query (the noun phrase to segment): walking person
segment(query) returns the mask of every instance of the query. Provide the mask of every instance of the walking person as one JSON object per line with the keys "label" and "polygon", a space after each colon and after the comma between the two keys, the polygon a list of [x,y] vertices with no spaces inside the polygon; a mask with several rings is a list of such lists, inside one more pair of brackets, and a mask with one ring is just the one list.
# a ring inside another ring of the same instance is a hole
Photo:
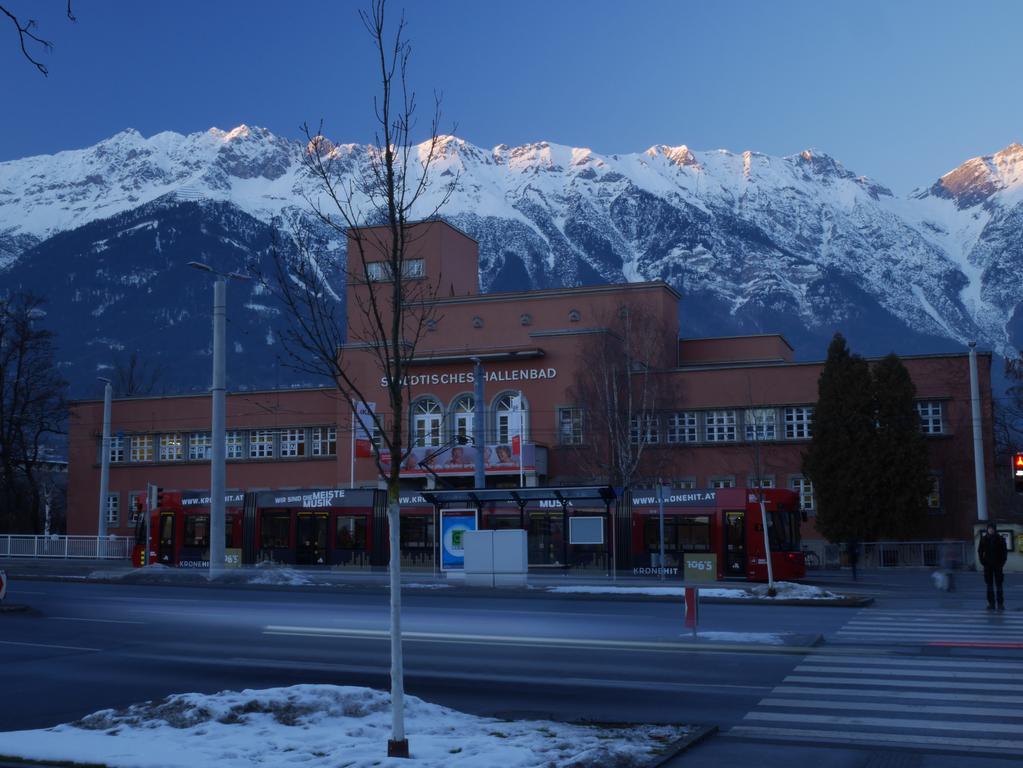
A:
{"label": "walking person", "polygon": [[987,590],[987,610],[1004,610],[1003,576],[1003,568],[1007,558],[1007,549],[1003,538],[997,533],[995,525],[989,523],[985,534],[981,537],[977,552],[979,560],[984,570],[984,577]]}

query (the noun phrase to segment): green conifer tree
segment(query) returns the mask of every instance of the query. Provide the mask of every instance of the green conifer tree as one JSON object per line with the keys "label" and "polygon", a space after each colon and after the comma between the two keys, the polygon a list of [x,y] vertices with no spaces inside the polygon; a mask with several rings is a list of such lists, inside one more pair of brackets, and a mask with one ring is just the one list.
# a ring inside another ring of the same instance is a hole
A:
{"label": "green conifer tree", "polygon": [[871,526],[873,537],[904,540],[917,534],[926,510],[926,498],[933,482],[929,472],[928,454],[914,400],[916,388],[901,360],[893,352],[875,365],[872,374],[876,417],[873,447],[869,452],[874,468],[870,474],[875,506],[875,514]]}
{"label": "green conifer tree", "polygon": [[872,467],[870,447],[873,438],[874,408],[870,371],[866,361],[860,356],[851,354],[842,335],[837,332],[828,348],[828,355],[818,381],[818,401],[814,412],[812,441],[803,457],[803,473],[813,484],[817,508],[816,527],[830,541],[864,540],[869,537],[873,503],[869,478]]}

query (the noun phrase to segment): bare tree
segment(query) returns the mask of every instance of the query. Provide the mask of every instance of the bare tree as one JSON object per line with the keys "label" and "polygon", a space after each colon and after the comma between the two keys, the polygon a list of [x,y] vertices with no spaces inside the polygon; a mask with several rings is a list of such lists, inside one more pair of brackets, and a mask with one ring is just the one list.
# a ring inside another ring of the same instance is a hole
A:
{"label": "bare tree", "polygon": [[580,346],[580,369],[570,391],[571,398],[582,407],[585,437],[578,449],[581,464],[591,476],[604,478],[609,484],[629,488],[638,477],[639,470],[642,464],[648,479],[656,478],[658,467],[644,461],[647,447],[661,440],[657,409],[665,402],[665,378],[655,374],[670,363],[669,345],[665,341],[673,336],[659,318],[634,299],[619,304],[616,310],[598,319],[601,328]]}
{"label": "bare tree", "polygon": [[[390,755],[408,757],[403,712],[403,668],[400,616],[399,472],[413,445],[407,422],[409,398],[407,371],[421,339],[436,317],[435,301],[442,278],[423,275],[411,254],[416,240],[426,234],[457,181],[455,176],[439,192],[430,189],[431,168],[443,150],[443,137],[439,135],[440,99],[435,96],[428,138],[414,145],[416,98],[407,78],[411,47],[405,36],[404,16],[392,34],[385,23],[385,0],[373,0],[369,11],[359,15],[373,43],[380,89],[374,105],[377,128],[375,143],[363,157],[346,148],[334,147],[323,135],[322,125],[314,134],[306,125],[306,170],[317,183],[321,197],[308,199],[318,229],[294,223],[287,239],[279,242],[274,254],[272,279],[264,281],[283,303],[290,322],[281,339],[295,369],[330,378],[363,431],[380,436],[374,459],[380,476],[386,480],[390,545],[392,737],[387,747]],[[348,365],[353,355],[370,355],[378,375],[360,379],[356,372],[363,367]],[[381,386],[386,394],[387,412],[359,407],[376,399]],[[332,239],[348,240],[344,256],[329,247]],[[353,306],[344,305],[345,285],[353,287],[347,294]]]}
{"label": "bare tree", "polygon": [[0,502],[3,506],[1,519],[7,530],[39,533],[43,524],[43,476],[49,465],[46,440],[62,432],[67,412],[65,397],[66,383],[57,371],[53,358],[53,333],[38,327],[38,321],[43,315],[43,299],[32,294],[19,293],[0,298]]}
{"label": "bare tree", "polygon": [[[31,53],[29,48],[38,48],[47,52],[53,50],[53,43],[49,39],[40,37],[35,31],[39,28],[37,20],[17,15],[9,9],[8,4],[0,4],[0,13],[7,17],[16,27],[19,38],[20,49],[24,57],[44,76],[48,76],[48,68]],[[72,10],[72,0],[67,0],[66,7],[66,16],[69,21],[76,22],[77,20]]]}
{"label": "bare tree", "polygon": [[115,363],[113,371],[113,385],[115,397],[136,397],[154,394],[159,389],[163,374],[163,369],[158,363],[154,363],[141,359],[137,351],[132,351],[127,359],[121,358]]}

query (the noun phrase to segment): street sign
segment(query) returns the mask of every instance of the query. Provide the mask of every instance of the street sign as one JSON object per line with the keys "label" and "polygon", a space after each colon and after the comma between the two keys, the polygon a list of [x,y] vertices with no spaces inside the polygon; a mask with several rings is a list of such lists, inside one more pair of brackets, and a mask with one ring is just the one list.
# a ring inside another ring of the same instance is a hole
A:
{"label": "street sign", "polygon": [[685,553],[683,577],[684,582],[713,582],[717,580],[717,553]]}

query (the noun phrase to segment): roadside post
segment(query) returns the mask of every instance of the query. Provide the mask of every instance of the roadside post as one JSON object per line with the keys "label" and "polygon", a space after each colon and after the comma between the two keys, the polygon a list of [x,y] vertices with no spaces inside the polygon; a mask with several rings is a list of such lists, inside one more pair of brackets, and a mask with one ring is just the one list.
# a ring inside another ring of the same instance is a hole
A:
{"label": "roadside post", "polygon": [[0,570],[0,603],[4,602],[6,596],[7,586],[7,579],[5,570]]}
{"label": "roadside post", "polygon": [[684,623],[686,627],[691,629],[694,639],[697,635],[698,615],[698,593],[699,587],[694,585],[684,585],[684,594],[683,607]]}

